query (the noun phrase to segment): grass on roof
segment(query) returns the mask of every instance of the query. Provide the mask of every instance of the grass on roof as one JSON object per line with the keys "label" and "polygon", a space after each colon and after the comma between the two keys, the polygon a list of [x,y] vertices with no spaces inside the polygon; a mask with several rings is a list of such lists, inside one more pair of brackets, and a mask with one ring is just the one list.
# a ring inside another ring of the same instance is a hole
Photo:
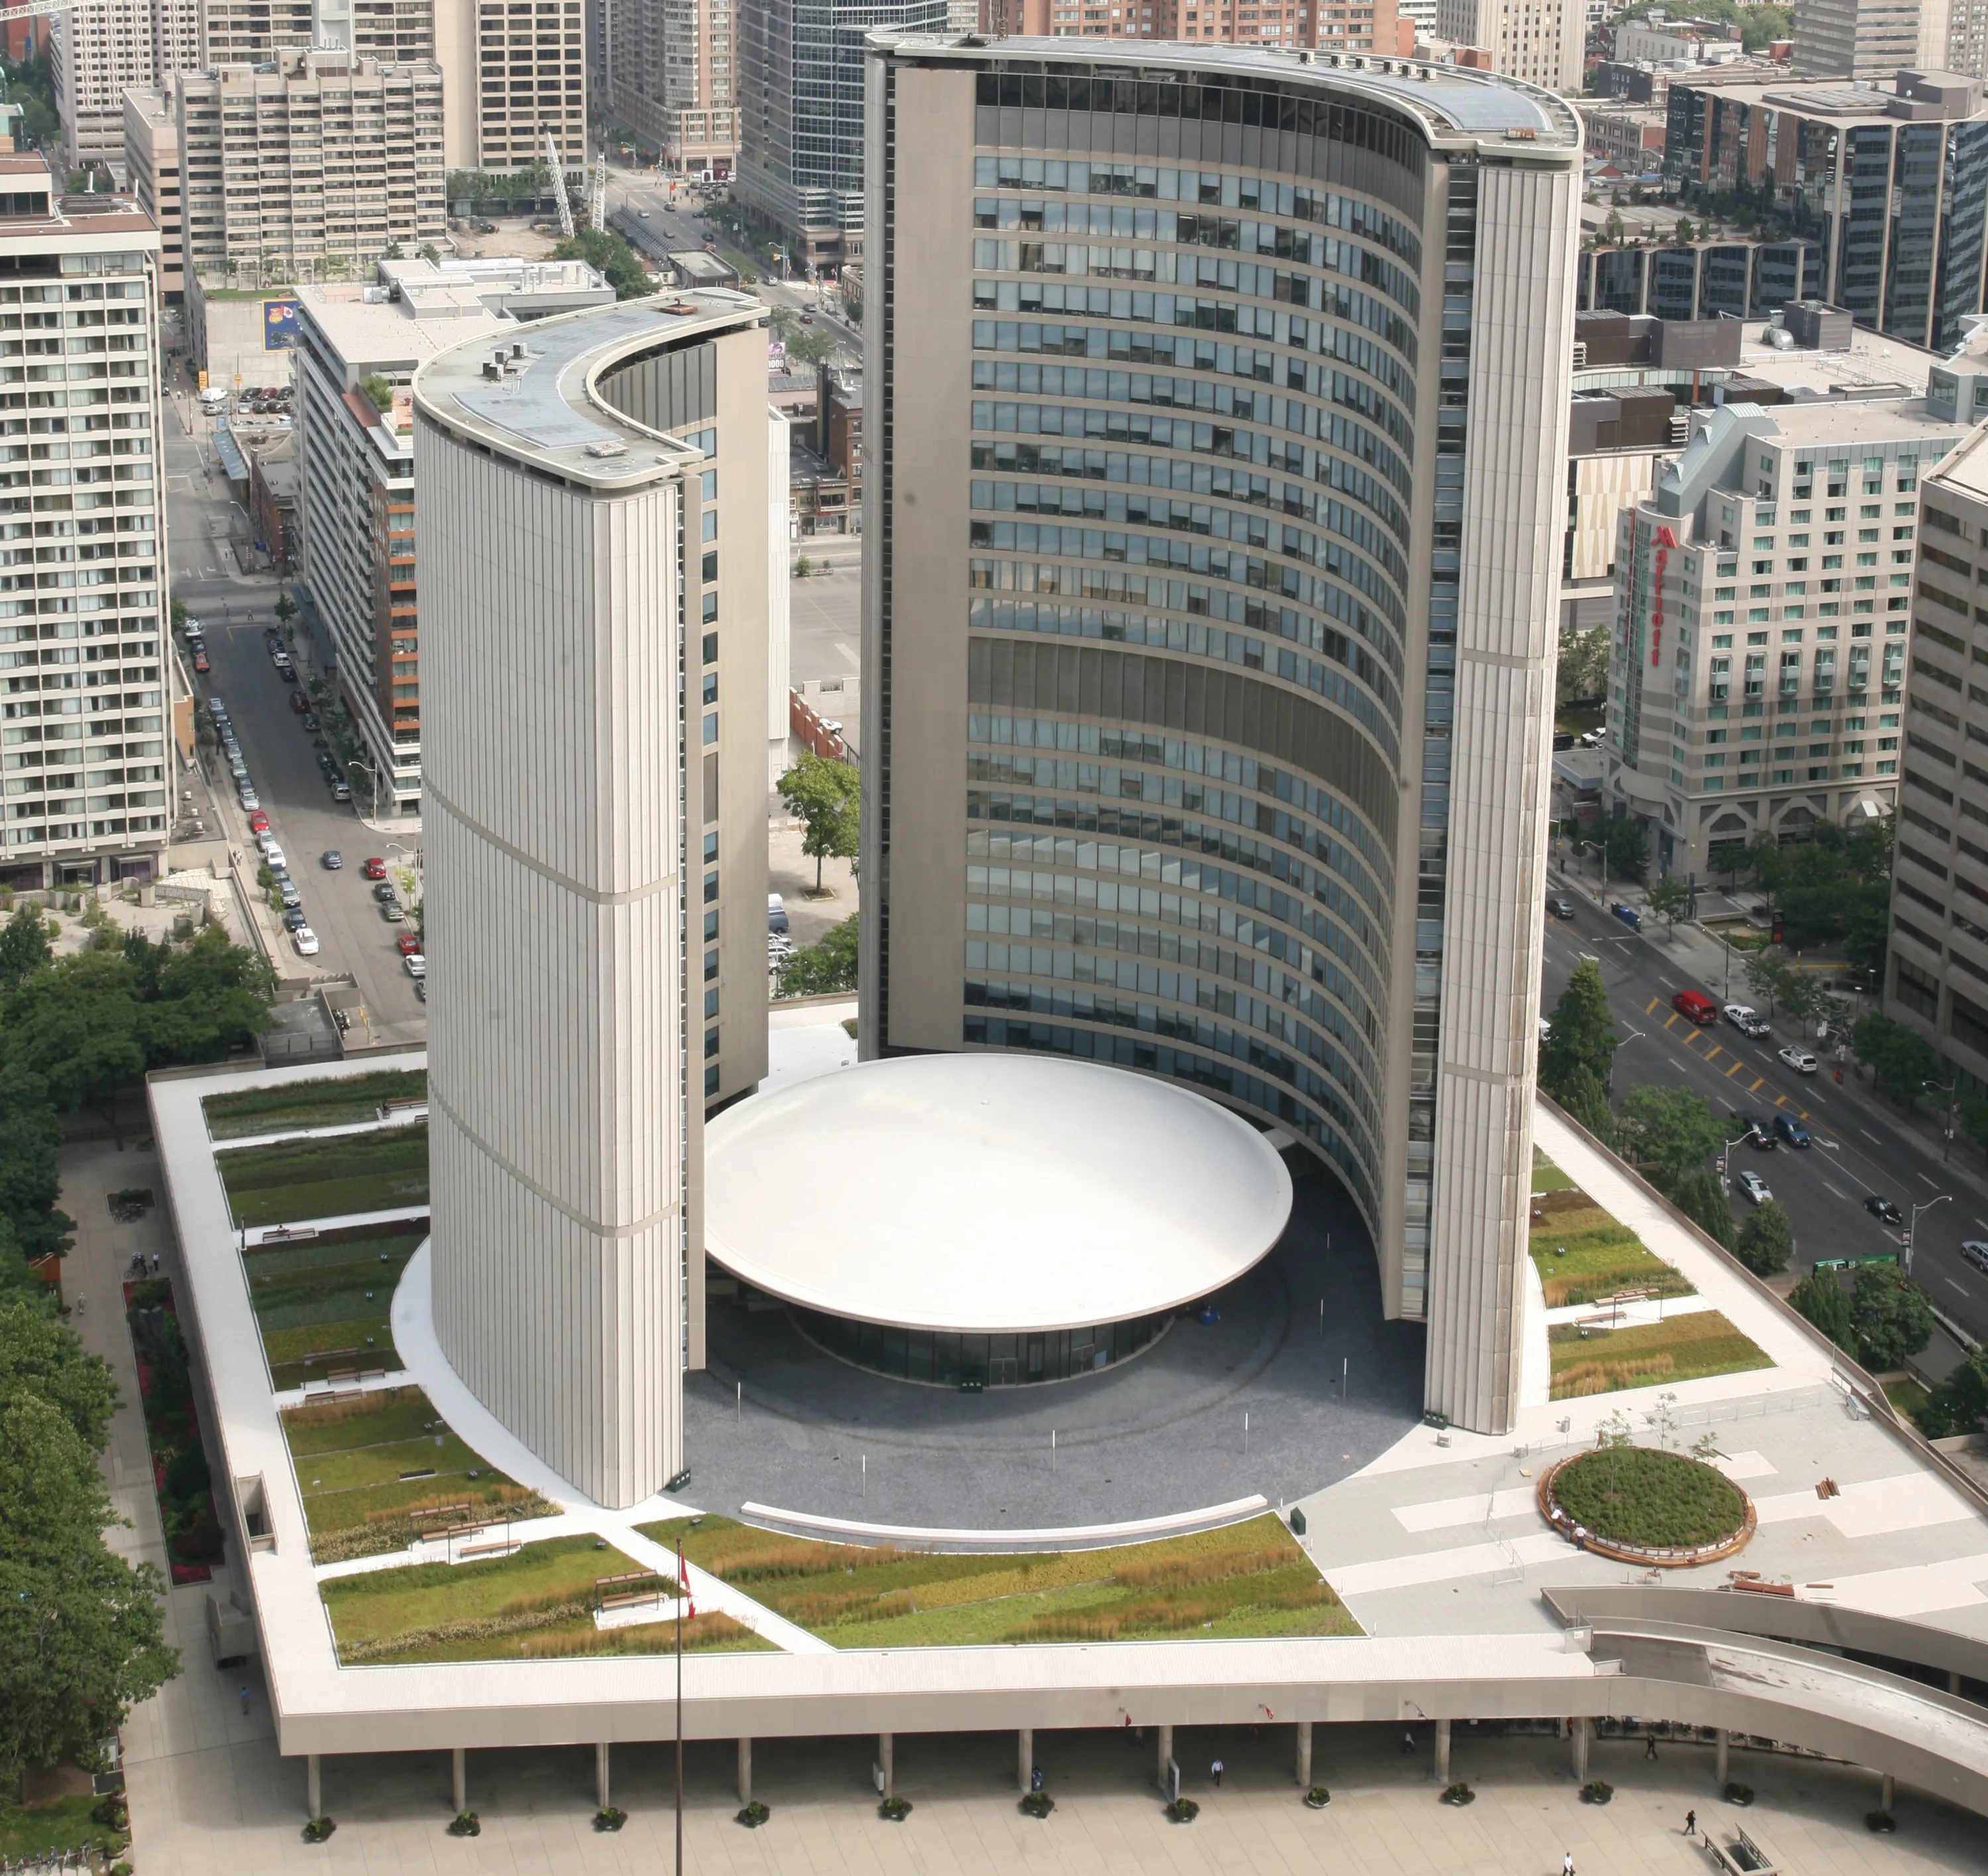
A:
{"label": "grass on roof", "polygon": [[451,1431],[418,1387],[373,1390],[354,1399],[315,1401],[284,1411],[282,1418],[302,1495],[314,1560],[323,1563],[402,1549],[416,1533],[468,1523],[526,1519],[554,1513],[557,1508],[491,1465]]}
{"label": "grass on roof", "polygon": [[426,1100],[425,1070],[380,1070],[357,1077],[322,1079],[206,1097],[202,1104],[211,1138],[218,1141],[303,1128],[320,1127],[374,1121],[384,1103]]}
{"label": "grass on roof", "polygon": [[840,1545],[779,1536],[712,1516],[641,1526],[644,1534],[673,1550],[681,1537],[688,1557],[779,1614],[843,1648],[1236,1636],[1359,1634],[1359,1628],[1280,1520],[1268,1514],[1215,1531],[1141,1544],[1078,1552],[966,1555]]}
{"label": "grass on roof", "polygon": [[1573,1185],[1574,1181],[1536,1147],[1533,1152],[1533,1193],[1538,1194],[1567,1188]]}
{"label": "grass on roof", "polygon": [[1587,1303],[1628,1290],[1641,1290],[1666,1297],[1694,1294],[1695,1286],[1679,1271],[1650,1252],[1636,1235],[1570,1184],[1543,1192],[1536,1189],[1530,1202],[1530,1249],[1540,1276],[1548,1308]]}
{"label": "grass on roof", "polygon": [[[674,1620],[597,1630],[592,1619],[598,1579],[636,1572],[643,1567],[624,1553],[587,1534],[529,1543],[508,1557],[462,1563],[424,1563],[330,1580],[320,1587],[343,1665],[673,1652],[678,1643]],[[685,1652],[763,1649],[771,1646],[725,1614],[707,1611],[685,1623],[682,1640]],[[668,1579],[660,1587],[673,1596],[676,1585]]]}
{"label": "grass on roof", "polygon": [[277,1249],[251,1249],[243,1261],[274,1386],[284,1391],[342,1370],[394,1370],[401,1365],[390,1333],[390,1301],[407,1262],[423,1239],[424,1232],[373,1227],[340,1232]]}
{"label": "grass on roof", "polygon": [[281,1142],[260,1147],[226,1150],[216,1154],[232,1214],[242,1224],[253,1226],[425,1205],[428,1198],[428,1135],[425,1123],[389,1126],[369,1134]]}
{"label": "grass on roof", "polygon": [[1773,1366],[1766,1353],[1716,1310],[1696,1310],[1671,1317],[1662,1322],[1608,1330],[1594,1330],[1584,1339],[1573,1324],[1557,1326],[1549,1330],[1553,1399],[1564,1399]]}

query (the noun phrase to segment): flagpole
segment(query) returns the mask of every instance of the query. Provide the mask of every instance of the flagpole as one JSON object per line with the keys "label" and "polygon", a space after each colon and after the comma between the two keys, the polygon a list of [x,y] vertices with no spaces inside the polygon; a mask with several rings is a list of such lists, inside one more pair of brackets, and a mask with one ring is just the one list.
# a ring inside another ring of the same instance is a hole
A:
{"label": "flagpole", "polygon": [[683,1810],[682,1634],[684,1605],[688,1592],[687,1570],[681,1543],[678,1553],[679,1590],[675,1619],[676,1686],[675,1699],[675,1876],[683,1876]]}

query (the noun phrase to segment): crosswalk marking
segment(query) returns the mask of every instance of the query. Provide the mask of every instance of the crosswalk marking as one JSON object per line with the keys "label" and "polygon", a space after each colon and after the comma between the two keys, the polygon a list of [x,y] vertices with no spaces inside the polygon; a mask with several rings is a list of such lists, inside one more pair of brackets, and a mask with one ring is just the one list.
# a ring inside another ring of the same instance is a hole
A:
{"label": "crosswalk marking", "polygon": [[1728,1078],[1737,1074],[1746,1065],[1743,1059],[1736,1059],[1725,1073]]}

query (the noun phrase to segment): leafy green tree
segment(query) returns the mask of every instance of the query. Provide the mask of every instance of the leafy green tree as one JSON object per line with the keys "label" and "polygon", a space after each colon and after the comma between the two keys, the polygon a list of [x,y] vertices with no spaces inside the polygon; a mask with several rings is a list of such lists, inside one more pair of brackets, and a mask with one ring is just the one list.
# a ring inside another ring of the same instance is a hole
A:
{"label": "leafy green tree", "polygon": [[279,590],[279,596],[272,610],[280,624],[287,626],[289,621],[296,615],[298,609],[294,602],[291,600],[286,590]]}
{"label": "leafy green tree", "polygon": [[1925,1348],[1936,1326],[1930,1305],[1924,1293],[1892,1266],[1864,1265],[1857,1272],[1850,1309],[1851,1325],[1859,1359],[1868,1370],[1878,1374],[1900,1368],[1907,1357]]}
{"label": "leafy green tree", "polygon": [[784,997],[818,995],[855,989],[857,982],[859,917],[854,914],[831,928],[816,944],[799,949],[781,968],[779,993]]}
{"label": "leafy green tree", "polygon": [[171,601],[169,607],[169,619],[171,629],[176,631],[182,630],[185,625],[189,615],[186,602],[182,599],[176,597]]}
{"label": "leafy green tree", "polygon": [[1554,1009],[1548,1034],[1539,1051],[1538,1078],[1541,1085],[1557,1096],[1570,1085],[1576,1070],[1584,1070],[1604,1090],[1608,1082],[1613,1053],[1621,1041],[1613,1029],[1605,985],[1598,965],[1585,958],[1577,965]]}
{"label": "leafy green tree", "polygon": [[832,357],[836,349],[835,340],[820,332],[806,331],[788,343],[786,349],[789,359],[811,369],[818,367]]}
{"label": "leafy green tree", "polygon": [[118,1392],[108,1364],[85,1350],[79,1338],[65,1326],[15,1304],[0,1303],[0,1410],[31,1398],[52,1408],[93,1452],[103,1449]]}
{"label": "leafy green tree", "polygon": [[1676,1175],[1669,1184],[1668,1192],[1672,1202],[1727,1250],[1734,1249],[1735,1233],[1729,1202],[1716,1171],[1703,1166],[1690,1168]]}
{"label": "leafy green tree", "polygon": [[184,946],[153,948],[158,961],[155,997],[144,1007],[143,1029],[150,1066],[160,1066],[217,1060],[249,1045],[271,1026],[275,982],[272,967],[260,955],[230,943],[220,928],[210,926]]}
{"label": "leafy green tree", "polygon": [[1780,952],[1770,947],[1746,955],[1742,969],[1752,995],[1767,1003],[1769,1016],[1775,1016],[1790,996],[1794,975]]}
{"label": "leafy green tree", "polygon": [[1923,1086],[1937,1073],[1938,1060],[1931,1046],[1914,1029],[1874,1011],[1860,1018],[1851,1031],[1851,1047],[1858,1061],[1872,1070],[1875,1084],[1886,1089],[1903,1105],[1914,1104]]}
{"label": "leafy green tree", "polygon": [[52,954],[46,925],[40,907],[25,903],[19,906],[0,931],[0,992],[12,992],[29,976],[50,962]]}
{"label": "leafy green tree", "polygon": [[1851,1303],[1833,1273],[1812,1269],[1790,1291],[1788,1303],[1802,1316],[1847,1353],[1854,1354],[1857,1341],[1852,1326]]}
{"label": "leafy green tree", "polygon": [[656,292],[658,283],[644,269],[632,248],[621,237],[606,229],[583,228],[569,239],[562,240],[553,250],[556,259],[584,260],[595,267],[614,288],[618,301],[644,296]]}
{"label": "leafy green tree", "polygon": [[377,374],[369,374],[361,377],[358,388],[380,414],[385,414],[391,411],[394,401],[394,387],[388,379]]}
{"label": "leafy green tree", "polygon": [[1608,872],[1615,878],[1640,883],[1646,875],[1648,864],[1647,830],[1641,820],[1632,816],[1608,819],[1602,823],[1601,843]]}
{"label": "leafy green tree", "polygon": [[1647,897],[1650,911],[1672,932],[1676,924],[1684,917],[1693,897],[1687,882],[1675,874],[1666,874],[1649,887]]}
{"label": "leafy green tree", "polygon": [[1699,1168],[1726,1145],[1727,1136],[1721,1121],[1705,1097],[1685,1087],[1647,1084],[1632,1089],[1621,1104],[1621,1127],[1628,1155],[1651,1172],[1655,1182],[1668,1192],[1686,1171]]}
{"label": "leafy green tree", "polygon": [[806,824],[803,853],[817,860],[816,893],[821,890],[823,860],[827,857],[853,857],[857,853],[860,803],[860,776],[854,766],[809,753],[804,754],[796,766],[779,778],[776,788],[790,811]]}
{"label": "leafy green tree", "polygon": [[1577,1064],[1556,1091],[1549,1089],[1566,1113],[1602,1144],[1612,1148],[1615,1144],[1618,1129],[1601,1081],[1584,1064]]}
{"label": "leafy green tree", "polygon": [[1786,1211],[1778,1200],[1770,1200],[1753,1209],[1740,1229],[1736,1254],[1750,1270],[1763,1277],[1785,1269],[1794,1251],[1794,1239]]}
{"label": "leafy green tree", "polygon": [[1915,1417],[1920,1432],[1932,1440],[1988,1429],[1988,1343],[1971,1349],[1966,1360],[1932,1390],[1929,1399]]}
{"label": "leafy green tree", "polygon": [[5,1056],[0,1056],[0,1213],[11,1232],[14,1246],[24,1259],[66,1251],[76,1229],[75,1221],[56,1208],[61,1185],[56,1157],[65,1138],[62,1124],[41,1079]]}
{"label": "leafy green tree", "polygon": [[136,976],[123,958],[90,951],[63,959],[30,977],[7,1001],[6,1046],[10,1060],[41,1077],[58,1110],[73,1112],[93,1108],[114,1123],[114,1104],[118,1091],[140,1079],[147,1063],[140,1033]]}

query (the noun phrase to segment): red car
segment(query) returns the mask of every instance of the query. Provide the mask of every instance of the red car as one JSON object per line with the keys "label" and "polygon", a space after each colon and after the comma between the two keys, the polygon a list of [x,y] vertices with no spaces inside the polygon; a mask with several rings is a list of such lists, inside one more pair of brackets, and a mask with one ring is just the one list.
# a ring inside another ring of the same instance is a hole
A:
{"label": "red car", "polygon": [[377,881],[386,879],[387,870],[384,859],[378,857],[368,857],[363,861],[363,873],[367,879]]}
{"label": "red car", "polygon": [[396,942],[401,955],[404,957],[421,953],[423,948],[422,939],[412,932],[403,932],[397,936]]}
{"label": "red car", "polygon": [[198,674],[208,674],[211,670],[211,662],[204,651],[194,653],[193,661],[193,669]]}
{"label": "red car", "polygon": [[269,817],[265,813],[259,810],[250,814],[248,823],[252,832],[259,833],[268,831],[270,825]]}
{"label": "red car", "polygon": [[306,693],[299,688],[292,691],[290,699],[290,705],[294,713],[302,715],[310,709],[310,701]]}

